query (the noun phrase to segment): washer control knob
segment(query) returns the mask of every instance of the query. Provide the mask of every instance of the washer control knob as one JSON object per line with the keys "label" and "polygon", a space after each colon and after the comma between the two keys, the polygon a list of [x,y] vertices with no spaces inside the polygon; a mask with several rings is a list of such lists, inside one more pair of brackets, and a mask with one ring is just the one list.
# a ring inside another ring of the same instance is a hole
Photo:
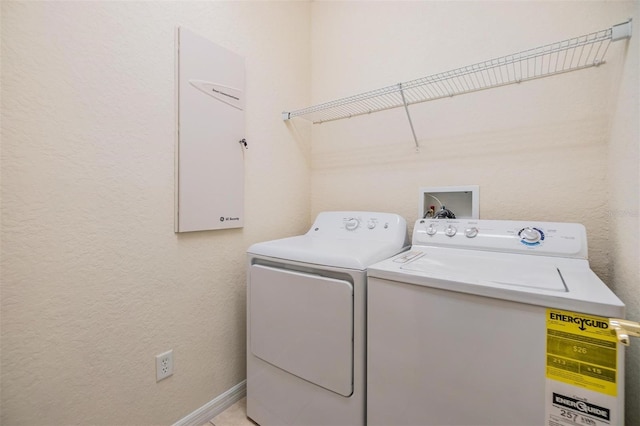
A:
{"label": "washer control knob", "polygon": [[534,243],[540,241],[542,237],[541,233],[537,229],[529,227],[525,228],[524,228],[520,231],[519,235],[523,241],[530,243]]}
{"label": "washer control knob", "polygon": [[473,238],[477,236],[479,231],[477,227],[472,227],[465,229],[465,236],[469,238]]}
{"label": "washer control knob", "polygon": [[451,225],[449,225],[445,230],[444,234],[452,238],[457,232],[457,228]]}
{"label": "washer control knob", "polygon": [[358,219],[356,218],[350,218],[345,221],[345,226],[346,230],[351,231],[353,231],[359,227],[360,223]]}
{"label": "washer control knob", "polygon": [[427,227],[426,232],[427,234],[431,236],[435,235],[437,233],[437,229],[435,225],[433,224],[431,224]]}

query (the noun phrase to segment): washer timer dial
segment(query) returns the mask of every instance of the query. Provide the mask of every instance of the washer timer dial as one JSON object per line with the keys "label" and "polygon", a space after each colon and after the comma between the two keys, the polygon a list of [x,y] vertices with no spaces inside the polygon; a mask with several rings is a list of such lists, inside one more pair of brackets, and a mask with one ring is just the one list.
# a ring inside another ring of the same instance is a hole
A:
{"label": "washer timer dial", "polygon": [[531,246],[536,246],[540,244],[545,238],[544,232],[538,228],[532,227],[524,227],[517,233],[520,238],[520,242],[526,245]]}

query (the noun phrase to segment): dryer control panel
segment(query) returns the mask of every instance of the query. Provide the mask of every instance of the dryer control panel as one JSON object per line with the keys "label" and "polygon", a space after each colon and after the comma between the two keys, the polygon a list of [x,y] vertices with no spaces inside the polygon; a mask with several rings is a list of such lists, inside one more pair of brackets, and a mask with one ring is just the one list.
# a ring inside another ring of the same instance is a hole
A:
{"label": "dryer control panel", "polygon": [[407,241],[407,227],[405,219],[396,214],[380,212],[348,211],[331,211],[319,213],[311,228],[307,234],[320,237],[363,240],[366,241],[386,241],[393,242],[398,240],[403,241]]}
{"label": "dryer control panel", "polygon": [[507,221],[500,220],[446,219],[421,219],[415,222],[412,245],[420,245],[514,253],[523,252],[548,256],[555,256],[586,259],[588,254],[587,245],[586,229],[583,225],[574,223]]}

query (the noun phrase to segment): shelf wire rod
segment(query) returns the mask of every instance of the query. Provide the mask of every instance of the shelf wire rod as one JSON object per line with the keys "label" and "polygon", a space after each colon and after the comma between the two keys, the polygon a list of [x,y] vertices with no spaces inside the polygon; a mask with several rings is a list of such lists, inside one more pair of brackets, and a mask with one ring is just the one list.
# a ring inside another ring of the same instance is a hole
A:
{"label": "shelf wire rod", "polygon": [[556,56],[555,57],[554,72],[557,72],[558,70],[558,64],[560,56],[560,52],[557,52]]}
{"label": "shelf wire rod", "polygon": [[440,85],[435,80],[430,83],[430,86],[434,91],[437,95],[437,99],[438,98],[446,97],[446,93]]}
{"label": "shelf wire rod", "polygon": [[444,78],[446,79],[443,79],[443,83],[447,89],[449,96],[453,96],[456,91],[454,83],[448,78]]}
{"label": "shelf wire rod", "polygon": [[496,83],[498,81],[498,77],[496,72],[496,68],[497,67],[493,66],[491,68],[493,72]]}
{"label": "shelf wire rod", "polygon": [[594,54],[594,63],[596,63],[599,65],[601,62],[600,55],[599,57],[600,50],[602,47],[604,43],[604,42],[601,41],[598,45],[598,46],[595,53]]}
{"label": "shelf wire rod", "polygon": [[417,102],[421,99],[422,93],[421,94],[418,87],[415,88],[404,88],[404,93],[407,104],[412,104]]}
{"label": "shelf wire rod", "polygon": [[518,80],[518,75],[517,70],[515,64],[515,60],[512,59],[511,63],[513,71],[514,81],[517,82]]}
{"label": "shelf wire rod", "polygon": [[[436,81],[430,81],[429,83],[429,87],[436,93],[438,98],[442,97],[444,94],[443,90],[442,89],[437,83]],[[434,79],[429,79],[432,80]]]}
{"label": "shelf wire rod", "polygon": [[457,73],[453,72],[450,74],[454,74],[451,77],[451,85],[452,85],[454,89],[453,91],[455,94],[460,93],[463,91],[462,86],[460,86],[460,84]]}
{"label": "shelf wire rod", "polygon": [[377,109],[378,107],[374,101],[373,99],[368,99],[364,101],[363,101],[360,108],[353,111],[358,112],[361,114],[369,113],[369,112]]}
{"label": "shelf wire rod", "polygon": [[444,96],[446,97],[451,96],[450,90],[449,89],[443,81],[439,80],[438,80],[436,84],[437,84],[439,88],[441,88],[442,91]]}
{"label": "shelf wire rod", "polygon": [[475,82],[474,83],[473,75],[471,74],[466,74],[465,76],[465,80],[469,91],[472,91],[477,90],[477,86]]}
{"label": "shelf wire rod", "polygon": [[491,74],[489,70],[490,69],[486,69],[482,71],[483,75],[486,76],[486,80],[487,82],[485,85],[485,87],[491,87],[489,86],[493,85],[493,79],[491,78]]}
{"label": "shelf wire rod", "polygon": [[596,42],[594,41],[590,43],[589,43],[586,54],[586,57],[585,62],[592,63],[594,63],[595,56],[594,58],[593,53]]}
{"label": "shelf wire rod", "polygon": [[578,65],[574,65],[574,61],[575,55],[577,49],[577,45],[576,47],[572,49],[571,59],[570,60],[569,64],[569,68],[571,68]]}
{"label": "shelf wire rod", "polygon": [[401,106],[402,104],[402,98],[396,93],[395,92],[392,96],[390,95],[382,99],[380,99],[381,102],[383,107],[386,108],[397,106]]}
{"label": "shelf wire rod", "polygon": [[425,89],[429,94],[429,96],[431,99],[435,99],[439,98],[439,96],[437,90],[430,84],[426,84],[420,87],[424,87]]}
{"label": "shelf wire rod", "polygon": [[[598,62],[600,63],[604,62],[604,58],[608,49],[609,45],[610,45],[610,41],[601,41],[599,45],[597,53],[598,57]],[[600,49],[601,50],[604,45],[604,50],[601,55],[600,53]]]}
{"label": "shelf wire rod", "polygon": [[[541,57],[541,74],[546,74],[550,73],[551,55],[553,54],[550,47],[548,54],[543,54]],[[545,64],[545,59],[547,59],[546,69],[546,73],[544,70]]]}
{"label": "shelf wire rod", "polygon": [[594,43],[590,44],[588,54],[587,52],[587,57],[586,61],[595,63],[595,59],[590,61],[591,55],[593,51]]}
{"label": "shelf wire rod", "polygon": [[423,92],[427,94],[427,98],[431,100],[436,99],[438,99],[440,96],[433,86],[430,84],[426,84],[424,85],[418,86],[418,89]]}
{"label": "shelf wire rod", "polygon": [[459,93],[464,93],[466,89],[465,89],[464,85],[463,85],[459,75],[454,75],[454,77],[452,79],[453,84],[456,88],[456,92]]}
{"label": "shelf wire rod", "polygon": [[437,82],[438,84],[442,89],[446,96],[451,96],[452,90],[446,79],[443,78],[442,74],[439,74],[437,78]]}
{"label": "shelf wire rod", "polygon": [[503,84],[504,83],[503,66],[501,59],[498,59],[498,72],[500,76],[500,80]]}
{"label": "shelf wire rod", "polygon": [[476,74],[476,76],[480,75],[479,76],[482,80],[482,82],[480,84],[481,87],[487,87],[487,85],[485,77],[482,71],[483,70],[479,70]]}
{"label": "shelf wire rod", "polygon": [[410,126],[411,131],[413,136],[416,147],[416,151],[419,151],[419,145],[411,117],[406,100],[404,94],[403,88],[402,87],[402,83],[399,83],[398,85],[400,92],[402,96],[404,106]]}
{"label": "shelf wire rod", "polygon": [[396,98],[385,96],[386,97],[371,100],[372,105],[374,108],[382,110],[400,106],[401,104],[397,98]]}
{"label": "shelf wire rod", "polygon": [[404,92],[405,98],[408,104],[410,104],[414,102],[418,99],[418,97],[416,93],[416,89],[412,88],[410,89],[405,89]]}
{"label": "shelf wire rod", "polygon": [[468,81],[467,76],[468,75],[464,74],[459,77],[459,79],[460,83],[464,89],[465,92],[469,92],[471,89],[471,88]]}
{"label": "shelf wire rod", "polygon": [[472,87],[469,81],[469,77],[467,74],[463,74],[462,77],[465,86],[468,92],[472,90]]}
{"label": "shelf wire rod", "polygon": [[452,96],[452,92],[450,84],[445,80],[441,78],[438,80],[438,84],[442,87],[444,92],[446,95],[447,96]]}
{"label": "shelf wire rod", "polygon": [[584,45],[582,45],[580,49],[580,51],[578,59],[578,63],[579,65],[583,63],[582,60],[582,59],[584,52]]}
{"label": "shelf wire rod", "polygon": [[473,82],[475,79],[474,87],[475,87],[479,89],[483,86],[482,85],[479,78],[477,73],[473,72],[475,73],[470,74],[470,77]]}
{"label": "shelf wire rod", "polygon": [[503,77],[501,72],[501,68],[499,62],[500,61],[497,61],[497,65],[493,67],[494,77],[496,81],[498,84],[502,84],[504,82]]}
{"label": "shelf wire rod", "polygon": [[470,74],[467,76],[470,82],[470,86],[475,89],[479,88],[478,87],[477,83],[477,79],[476,77],[476,82],[474,82],[474,75],[472,74]]}
{"label": "shelf wire rod", "polygon": [[[565,49],[563,53],[563,61],[562,70],[568,69],[567,68],[567,64],[566,66],[567,59],[569,55],[567,50]],[[568,41],[567,43],[567,47],[569,45]]]}
{"label": "shelf wire rod", "polygon": [[465,91],[469,91],[470,88],[467,74],[466,73],[462,73],[462,75],[460,75],[460,84],[464,87]]}
{"label": "shelf wire rod", "polygon": [[456,88],[456,94],[460,94],[465,92],[467,90],[466,89],[462,83],[462,80],[460,80],[460,76],[455,76],[453,79],[453,84]]}
{"label": "shelf wire rod", "polygon": [[457,94],[462,93],[464,93],[466,89],[462,82],[461,78],[464,74],[459,70],[455,70],[450,73],[452,74],[451,79],[452,85],[454,86],[456,95]]}
{"label": "shelf wire rod", "polygon": [[[507,68],[507,69],[509,73],[511,81],[517,81],[517,76],[516,72],[515,63],[512,58],[508,61]],[[511,68],[509,69],[508,65],[511,65]]]}
{"label": "shelf wire rod", "polygon": [[604,62],[604,57],[605,57],[610,45],[611,45],[611,40],[607,40],[606,42],[602,42],[605,44],[605,49],[603,53],[602,54],[601,58],[602,58],[600,62]]}
{"label": "shelf wire rod", "polygon": [[421,97],[423,99],[429,99],[429,101],[432,97],[428,91],[428,87],[424,85],[420,86],[417,86],[415,90],[419,93],[418,94],[417,96]]}
{"label": "shelf wire rod", "polygon": [[592,56],[593,50],[596,43],[595,39],[593,42],[589,43],[589,48],[587,53],[586,62],[588,62],[593,63],[595,60],[595,56]]}
{"label": "shelf wire rod", "polygon": [[529,58],[527,58],[527,63],[528,65],[526,77],[528,78],[536,75],[537,57],[533,56]]}
{"label": "shelf wire rod", "polygon": [[510,62],[505,65],[505,69],[507,73],[508,76],[508,80],[513,83],[517,82],[517,79],[514,62]]}
{"label": "shelf wire rod", "polygon": [[[504,64],[500,64],[498,67],[498,73],[500,76],[500,82],[502,85],[506,81],[509,81],[509,76],[507,73],[507,78],[505,81],[504,75]],[[499,60],[498,62],[500,62]]]}

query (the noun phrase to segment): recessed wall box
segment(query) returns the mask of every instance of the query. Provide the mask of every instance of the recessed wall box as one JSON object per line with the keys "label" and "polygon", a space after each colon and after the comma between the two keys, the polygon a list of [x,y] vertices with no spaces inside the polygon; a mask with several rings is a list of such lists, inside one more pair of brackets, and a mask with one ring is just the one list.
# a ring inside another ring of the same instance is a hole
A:
{"label": "recessed wall box", "polygon": [[455,214],[456,218],[464,218],[479,219],[479,185],[471,185],[469,186],[424,187],[420,187],[419,196],[419,217],[423,218],[430,209],[433,205],[436,212],[443,206],[450,210]]}

